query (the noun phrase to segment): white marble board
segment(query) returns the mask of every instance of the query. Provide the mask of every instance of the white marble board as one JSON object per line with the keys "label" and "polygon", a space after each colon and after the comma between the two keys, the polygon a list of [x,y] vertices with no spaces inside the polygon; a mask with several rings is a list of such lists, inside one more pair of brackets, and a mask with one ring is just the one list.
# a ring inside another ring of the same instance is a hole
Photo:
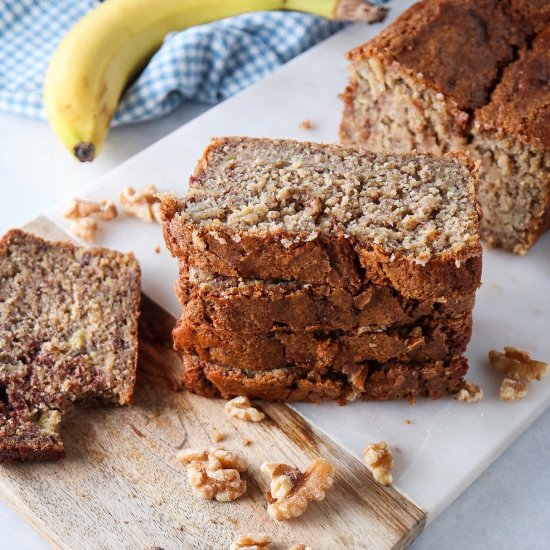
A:
{"label": "white marble board", "polygon": [[[298,411],[340,444],[360,457],[365,443],[385,439],[394,449],[395,463],[394,478],[396,486],[426,510],[430,522],[478,476],[550,405],[550,380],[533,384],[527,397],[521,402],[506,403],[498,399],[499,378],[486,363],[489,349],[512,345],[530,350],[534,357],[549,360],[550,353],[550,235],[546,235],[527,256],[519,257],[503,252],[487,250],[484,255],[483,284],[478,293],[474,317],[474,334],[467,353],[471,367],[468,378],[483,385],[486,396],[479,404],[466,404],[449,399],[432,402],[421,398],[414,407],[404,402],[374,403],[355,403],[342,407],[332,404],[295,406]],[[162,191],[175,190],[180,196],[186,191],[188,178],[211,136],[242,135],[292,138],[316,141],[336,141],[342,106],[338,96],[344,89],[347,77],[345,52],[370,38],[413,2],[397,0],[392,3],[392,13],[385,23],[371,26],[353,25],[303,54],[257,84],[205,113],[103,176],[78,196],[96,199],[115,198],[122,187],[129,185],[138,188],[152,182]],[[160,227],[123,216],[105,226],[99,237],[98,244],[136,253],[142,265],[144,292],[176,317],[180,307],[172,290],[177,274],[176,263],[164,249]],[[58,225],[67,229],[68,223],[61,215],[67,205],[63,204],[46,214]],[[299,123],[309,118],[315,127],[308,130],[300,128]],[[160,255],[154,250],[157,245],[163,246]]]}

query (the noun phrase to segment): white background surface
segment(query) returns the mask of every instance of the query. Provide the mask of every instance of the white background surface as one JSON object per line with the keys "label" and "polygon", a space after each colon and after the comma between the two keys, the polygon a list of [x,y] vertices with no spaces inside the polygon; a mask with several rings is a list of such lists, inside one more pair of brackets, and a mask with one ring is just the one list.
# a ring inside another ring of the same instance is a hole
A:
{"label": "white background surface", "polygon": [[[418,550],[426,548],[550,548],[550,475],[546,472],[550,461],[550,413],[547,412],[522,438],[442,515],[412,547]],[[19,225],[62,200],[82,193],[83,185],[169,132],[203,109],[199,106],[187,106],[162,121],[115,130],[100,158],[93,165],[81,165],[73,161],[57,143],[44,123],[0,114],[0,185],[2,189],[0,231]],[[480,344],[485,347],[513,343],[502,338],[526,335],[525,325],[534,320],[525,317],[524,301],[538,294],[541,310],[536,316],[536,331],[543,335],[530,346],[533,352],[548,350],[550,326],[547,307],[550,293],[547,278],[550,272],[548,261],[549,241],[547,237],[535,252],[540,259],[537,288],[527,288],[522,268],[532,261],[497,254],[495,258],[495,277],[513,263],[519,283],[515,291],[515,309],[507,311],[508,295],[515,287],[491,286],[492,280],[482,290],[497,309],[498,315],[491,319],[484,319],[480,330],[494,340]],[[430,466],[435,469],[452,454],[457,467],[473,458],[467,443],[471,424],[473,430],[481,423],[486,429],[486,436],[499,432],[499,425],[516,422],[515,415],[533,403],[509,404],[504,416],[492,408],[491,394],[488,400],[466,410],[466,405],[450,403],[443,406],[421,402],[396,418],[399,433],[406,433],[399,445],[413,453],[426,443],[426,429],[433,429],[416,420],[432,410],[435,424],[445,425],[454,407],[460,406],[468,418],[462,432],[451,429],[445,455]],[[326,114],[314,94],[306,112],[295,110],[294,103],[274,94],[269,105],[277,105],[271,121],[263,119],[262,124],[270,125],[270,135],[283,135],[315,139],[335,132],[334,123],[341,113]],[[42,548],[46,545],[6,507],[0,505],[0,548]],[[435,487],[427,492],[414,484],[426,485],[422,478],[408,473],[411,461],[409,452],[397,458],[397,484],[409,487],[408,492],[423,504]],[[231,109],[216,133],[232,132],[247,126],[242,120],[244,110]],[[190,141],[191,133],[171,155],[196,157],[194,150],[204,145]],[[357,420],[376,420],[376,414],[384,414],[385,403],[374,413],[360,405],[354,409]],[[318,128],[310,134],[297,129],[298,121],[310,117]],[[121,181],[114,192],[124,185],[139,185],[148,174],[135,173],[131,181]],[[537,402],[542,404],[549,389],[541,384]],[[414,419],[407,434],[401,423],[404,417]],[[355,446],[347,440],[347,446],[356,451],[364,444],[362,440]],[[490,395],[494,390],[494,380],[487,380]],[[502,443],[494,452],[487,460],[492,460],[502,448]],[[343,81],[329,84],[341,91]],[[330,71],[330,60],[323,58],[323,64]],[[303,86],[312,85],[304,73]],[[355,428],[348,421],[345,432]],[[340,433],[337,438],[346,440],[346,433]],[[490,412],[491,419],[486,419],[483,410]],[[127,175],[124,167],[115,173]],[[447,475],[454,476],[456,471],[450,470]],[[154,181],[162,188],[163,181]],[[336,415],[344,409],[335,409]],[[479,353],[473,359],[479,361]]]}

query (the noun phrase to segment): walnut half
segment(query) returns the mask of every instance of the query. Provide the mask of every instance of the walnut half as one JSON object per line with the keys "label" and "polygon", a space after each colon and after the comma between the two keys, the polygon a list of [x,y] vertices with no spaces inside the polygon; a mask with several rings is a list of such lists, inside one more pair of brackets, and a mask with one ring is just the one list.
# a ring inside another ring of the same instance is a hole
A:
{"label": "walnut half", "polygon": [[393,480],[391,472],[393,465],[393,458],[390,450],[385,441],[368,445],[364,450],[364,457],[367,467],[372,473],[375,480],[384,485],[391,485]]}
{"label": "walnut half", "polygon": [[516,347],[504,346],[504,354],[494,350],[489,351],[489,359],[490,363],[497,367],[505,376],[501,384],[500,391],[500,400],[513,401],[523,399],[528,391],[528,384],[533,381],[540,381],[548,374],[550,367],[547,363],[531,359],[530,355],[527,351],[519,350]]}
{"label": "walnut half", "polygon": [[265,418],[265,414],[254,407],[253,408],[248,397],[244,396],[238,396],[228,401],[225,405],[225,411],[228,415],[247,421],[257,422],[262,420]]}
{"label": "walnut half", "polygon": [[550,367],[547,363],[531,359],[530,355],[527,351],[519,350],[516,347],[504,346],[504,354],[494,350],[489,351],[489,359],[491,363],[501,370],[505,377],[525,382],[540,381],[548,374]]}
{"label": "walnut half", "polygon": [[96,202],[79,199],[73,199],[71,205],[63,214],[66,219],[75,219],[86,218],[94,215],[98,218],[107,221],[116,218],[117,212],[115,205],[110,201],[106,199],[102,199],[100,202]]}
{"label": "walnut half", "polygon": [[97,221],[90,217],[84,217],[75,219],[71,222],[70,231],[73,235],[81,239],[86,242],[91,243],[95,242],[97,236],[98,226]]}
{"label": "walnut half", "polygon": [[160,213],[160,200],[156,197],[157,189],[155,185],[151,184],[140,190],[136,191],[132,186],[125,187],[119,194],[119,200],[123,209],[126,214],[136,217],[146,222],[161,222]]}
{"label": "walnut half", "polygon": [[285,520],[302,515],[311,501],[322,501],[325,497],[325,491],[333,485],[335,468],[322,458],[316,458],[303,474],[299,469],[286,464],[272,463],[264,463],[261,467],[262,473],[271,478],[270,487],[270,497],[275,500],[269,504],[267,509],[270,516],[277,521]]}
{"label": "walnut half", "polygon": [[240,479],[240,473],[245,471],[247,467],[245,459],[224,449],[212,448],[204,451],[193,449],[187,449],[179,452],[178,459],[188,467],[188,477],[193,493],[197,496],[204,499],[215,499],[221,502],[227,502],[235,500],[246,492],[246,481]]}
{"label": "walnut half", "polygon": [[271,537],[265,533],[249,533],[239,537],[237,541],[231,544],[230,550],[262,550],[267,549],[272,541]]}

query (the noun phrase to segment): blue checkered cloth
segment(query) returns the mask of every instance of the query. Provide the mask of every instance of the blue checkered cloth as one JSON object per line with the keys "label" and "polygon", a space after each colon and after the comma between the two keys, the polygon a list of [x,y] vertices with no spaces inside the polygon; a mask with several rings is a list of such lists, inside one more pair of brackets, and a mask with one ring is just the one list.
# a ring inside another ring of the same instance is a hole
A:
{"label": "blue checkered cloth", "polygon": [[[126,92],[113,122],[117,124],[142,121],[158,117],[170,111],[183,101],[190,99],[213,103],[232,96],[300,53],[342,28],[342,24],[307,14],[292,12],[262,12],[242,15],[168,35],[163,45],[139,77]],[[42,99],[44,77],[48,62],[55,48],[72,25],[98,4],[96,0],[0,0],[0,110],[41,118],[46,117]]]}

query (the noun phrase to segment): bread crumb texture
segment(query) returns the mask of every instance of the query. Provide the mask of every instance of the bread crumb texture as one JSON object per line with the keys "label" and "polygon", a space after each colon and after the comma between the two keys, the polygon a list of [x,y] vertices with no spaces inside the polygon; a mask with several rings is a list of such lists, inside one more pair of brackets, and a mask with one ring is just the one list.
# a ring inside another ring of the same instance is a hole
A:
{"label": "bread crumb texture", "polygon": [[137,356],[137,324],[140,300],[140,268],[134,256],[104,249],[79,248],[67,243],[50,242],[19,230],[12,230],[0,242],[0,460],[30,460],[56,458],[64,453],[59,431],[62,415],[73,402],[102,400],[123,404],[130,402],[134,387]]}
{"label": "bread crumb texture", "polygon": [[233,137],[213,140],[190,183],[190,191],[182,203],[178,217],[203,226],[228,225],[235,231],[266,233],[283,230],[305,241],[313,240],[321,233],[337,233],[376,245],[410,258],[425,260],[435,255],[455,253],[470,249],[478,253],[478,215],[475,204],[476,180],[470,163],[454,157],[437,158],[424,155],[375,154],[360,148],[302,142]]}

